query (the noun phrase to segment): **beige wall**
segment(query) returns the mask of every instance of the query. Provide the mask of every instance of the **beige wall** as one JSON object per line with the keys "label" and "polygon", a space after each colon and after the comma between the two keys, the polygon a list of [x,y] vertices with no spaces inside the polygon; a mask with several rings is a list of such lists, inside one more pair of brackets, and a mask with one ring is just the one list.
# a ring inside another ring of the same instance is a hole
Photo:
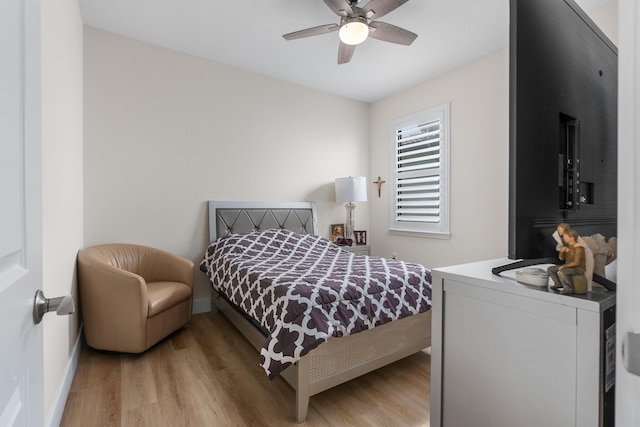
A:
{"label": "beige wall", "polygon": [[[389,126],[394,119],[447,102],[451,103],[451,237],[447,240],[389,234],[389,187],[385,186],[382,197],[370,199],[370,232],[374,255],[389,256],[394,252],[402,259],[421,263],[429,267],[437,267],[485,259],[506,257],[508,246],[508,167],[509,61],[507,47],[402,92],[372,104],[370,117],[371,151],[370,175],[386,178],[390,176]],[[617,0],[589,12],[590,16],[613,41],[617,43]]]}
{"label": "beige wall", "polygon": [[[83,151],[82,44],[83,23],[76,0],[62,0],[54,2],[42,2],[42,125],[43,211],[43,291],[48,298],[66,295],[74,295],[77,303],[77,290],[75,268],[76,253],[83,245],[83,198],[82,155]],[[44,372],[44,411],[49,419],[55,410],[56,399],[66,398],[61,389],[68,371],[72,351],[78,337],[79,322],[77,313],[70,316],[47,315],[43,322]]]}
{"label": "beige wall", "polygon": [[[90,28],[85,26],[84,137],[84,245],[118,241],[137,243],[161,248],[188,258],[197,263],[202,259],[208,240],[206,200],[317,201],[320,233],[328,237],[330,223],[344,222],[345,209],[335,202],[333,179],[342,176],[368,174],[368,105],[273,79]],[[208,297],[209,286],[204,275],[197,272],[195,299]],[[356,209],[356,223],[367,228],[369,218],[365,202]]]}
{"label": "beige wall", "polygon": [[390,123],[395,119],[450,101],[451,186],[451,239],[441,239],[389,234],[389,185],[385,185],[381,198],[372,199],[370,216],[373,254],[390,257],[395,251],[400,259],[421,263],[431,268],[476,260],[506,256],[507,249],[508,171],[508,51],[503,49],[424,83],[375,103],[371,107],[370,129],[371,137],[371,174],[388,179],[390,175]]}

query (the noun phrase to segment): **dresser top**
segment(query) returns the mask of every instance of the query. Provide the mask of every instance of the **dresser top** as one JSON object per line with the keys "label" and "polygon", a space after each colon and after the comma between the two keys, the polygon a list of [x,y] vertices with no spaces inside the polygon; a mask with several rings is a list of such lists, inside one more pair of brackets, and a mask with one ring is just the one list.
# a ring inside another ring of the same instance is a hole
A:
{"label": "dresser top", "polygon": [[[492,268],[514,263],[513,259],[503,258],[432,269],[432,275],[446,280],[453,280],[468,284],[542,300],[592,311],[602,311],[614,305],[616,293],[594,284],[593,291],[583,295],[561,295],[544,287],[535,286],[522,284],[516,281],[515,276],[516,270],[508,270],[496,275],[492,273]],[[550,264],[529,266],[546,269]]]}

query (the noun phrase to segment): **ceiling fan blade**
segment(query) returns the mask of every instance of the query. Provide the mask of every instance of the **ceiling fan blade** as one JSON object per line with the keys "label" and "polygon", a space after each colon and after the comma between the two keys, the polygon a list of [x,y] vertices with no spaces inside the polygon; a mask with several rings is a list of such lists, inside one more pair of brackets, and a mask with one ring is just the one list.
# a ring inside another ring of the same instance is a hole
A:
{"label": "ceiling fan blade", "polygon": [[291,40],[313,36],[318,35],[329,33],[335,31],[339,29],[339,24],[328,24],[326,25],[319,26],[297,31],[282,35],[287,40]]}
{"label": "ceiling fan blade", "polygon": [[356,45],[348,45],[342,42],[340,42],[338,54],[338,64],[341,64],[348,63],[351,59],[355,51]]}
{"label": "ceiling fan blade", "polygon": [[410,31],[394,25],[378,21],[374,21],[369,24],[370,30],[369,37],[388,42],[404,45],[411,45],[418,35]]}
{"label": "ceiling fan blade", "polygon": [[349,3],[345,0],[324,0],[324,1],[330,9],[334,11],[337,15],[341,16],[345,16],[353,14],[353,11]]}
{"label": "ceiling fan blade", "polygon": [[373,17],[377,19],[389,13],[394,10],[408,1],[409,0],[370,0],[362,9],[364,15],[369,19]]}

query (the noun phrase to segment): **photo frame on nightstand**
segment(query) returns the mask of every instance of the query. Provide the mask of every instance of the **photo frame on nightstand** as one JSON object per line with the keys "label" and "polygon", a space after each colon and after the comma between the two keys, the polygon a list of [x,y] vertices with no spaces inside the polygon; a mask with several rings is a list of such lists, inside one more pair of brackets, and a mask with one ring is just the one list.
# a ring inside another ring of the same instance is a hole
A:
{"label": "photo frame on nightstand", "polygon": [[344,224],[331,224],[330,235],[330,240],[336,244],[338,239],[344,238]]}
{"label": "photo frame on nightstand", "polygon": [[354,232],[354,236],[356,245],[366,245],[367,243],[367,232],[363,230],[355,230]]}

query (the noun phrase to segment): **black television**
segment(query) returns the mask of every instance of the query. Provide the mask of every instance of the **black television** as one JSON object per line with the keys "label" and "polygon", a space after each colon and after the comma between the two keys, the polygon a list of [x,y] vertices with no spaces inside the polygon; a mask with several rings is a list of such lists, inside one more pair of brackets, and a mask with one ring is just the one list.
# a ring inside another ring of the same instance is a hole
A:
{"label": "black television", "polygon": [[508,255],[510,259],[531,260],[531,264],[544,260],[558,259],[552,234],[559,223],[568,223],[583,236],[601,234],[607,238],[617,234],[617,48],[573,0],[510,0],[510,57],[509,210]]}

